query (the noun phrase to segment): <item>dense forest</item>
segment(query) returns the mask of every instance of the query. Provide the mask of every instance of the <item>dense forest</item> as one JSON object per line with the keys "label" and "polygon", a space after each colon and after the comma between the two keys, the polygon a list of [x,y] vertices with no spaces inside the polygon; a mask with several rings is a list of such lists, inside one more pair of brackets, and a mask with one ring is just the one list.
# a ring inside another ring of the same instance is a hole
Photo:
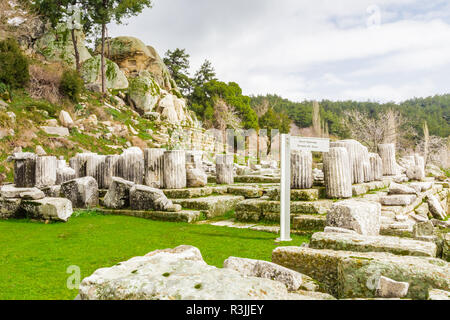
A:
{"label": "dense forest", "polygon": [[[439,136],[445,138],[450,136],[450,94],[445,95],[437,95],[432,97],[411,99],[399,104],[391,103],[386,103],[382,104],[374,102],[338,101],[337,102],[326,100],[320,101],[321,113],[321,118],[325,120],[328,124],[330,134],[343,138],[348,137],[349,133],[342,121],[346,111],[357,110],[372,117],[376,117],[390,109],[398,110],[419,135],[423,134],[422,129],[424,120],[426,121],[431,135]],[[258,106],[266,99],[276,112],[285,112],[293,120],[295,124],[301,128],[310,127],[312,124],[312,111],[313,105],[312,101],[294,102],[276,95],[260,96],[252,97],[252,106]]]}

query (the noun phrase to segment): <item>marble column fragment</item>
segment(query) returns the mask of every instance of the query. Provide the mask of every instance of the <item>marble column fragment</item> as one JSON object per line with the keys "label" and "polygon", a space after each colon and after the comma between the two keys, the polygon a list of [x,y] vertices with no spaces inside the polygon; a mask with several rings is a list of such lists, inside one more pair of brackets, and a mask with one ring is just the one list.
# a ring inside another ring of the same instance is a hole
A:
{"label": "marble column fragment", "polygon": [[144,181],[145,185],[155,188],[159,189],[163,188],[164,182],[164,163],[163,161],[165,149],[157,148],[159,149],[153,148],[149,148],[144,150]]}
{"label": "marble column fragment", "polygon": [[186,156],[184,150],[173,150],[169,151],[165,151],[163,156],[164,170],[164,174],[163,185],[165,189],[181,189],[187,187],[186,174]]}
{"label": "marble column fragment", "polygon": [[388,176],[393,176],[397,175],[397,168],[396,155],[395,144],[382,144],[378,145],[378,152],[382,160],[383,166],[383,175]]}
{"label": "marble column fragment", "polygon": [[347,149],[342,147],[331,147],[328,153],[324,153],[323,157],[324,171],[324,177],[327,197],[332,199],[351,198],[352,194],[351,171]]}
{"label": "marble column fragment", "polygon": [[364,178],[365,180],[363,161],[361,151],[361,145],[358,141],[354,140],[343,140],[339,141],[330,143],[330,147],[345,147],[347,150],[351,171],[351,180],[353,184],[359,184],[364,183]]}
{"label": "marble column fragment", "polygon": [[11,158],[12,161],[14,161],[14,183],[17,188],[30,188],[36,186],[36,161],[37,155],[33,153],[15,153]]}
{"label": "marble column fragment", "polygon": [[313,161],[312,156],[312,152],[308,151],[292,151],[291,154],[291,189],[310,189],[313,185],[313,181],[312,165]]}
{"label": "marble column fragment", "polygon": [[51,156],[41,156],[36,158],[36,187],[41,188],[52,186],[56,184],[57,157]]}
{"label": "marble column fragment", "polygon": [[233,184],[234,182],[234,155],[224,154],[220,154],[216,156],[216,183],[219,184]]}
{"label": "marble column fragment", "polygon": [[371,165],[372,175],[373,179],[376,181],[381,181],[383,177],[383,171],[382,160],[380,156],[378,154],[374,153],[370,153],[369,156]]}
{"label": "marble column fragment", "polygon": [[69,160],[69,164],[72,169],[74,169],[76,174],[76,178],[86,177],[87,175],[86,169],[87,159],[92,155],[96,153],[79,153],[74,157]]}
{"label": "marble column fragment", "polygon": [[119,162],[119,177],[120,177],[128,181],[131,181],[137,184],[143,184],[144,178],[144,153],[141,149],[136,147],[133,147],[126,150],[122,153],[121,158]]}

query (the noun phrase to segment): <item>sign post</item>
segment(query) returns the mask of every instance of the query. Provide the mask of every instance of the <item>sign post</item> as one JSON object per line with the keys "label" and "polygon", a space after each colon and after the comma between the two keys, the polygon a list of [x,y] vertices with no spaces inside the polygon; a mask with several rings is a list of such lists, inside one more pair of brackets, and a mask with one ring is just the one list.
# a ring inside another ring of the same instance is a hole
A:
{"label": "sign post", "polygon": [[287,242],[292,240],[290,236],[290,208],[291,186],[291,171],[290,173],[291,150],[296,151],[329,152],[330,143],[330,139],[324,138],[305,138],[296,136],[292,137],[288,134],[281,134],[281,170],[280,193],[280,238],[277,239],[277,242]]}

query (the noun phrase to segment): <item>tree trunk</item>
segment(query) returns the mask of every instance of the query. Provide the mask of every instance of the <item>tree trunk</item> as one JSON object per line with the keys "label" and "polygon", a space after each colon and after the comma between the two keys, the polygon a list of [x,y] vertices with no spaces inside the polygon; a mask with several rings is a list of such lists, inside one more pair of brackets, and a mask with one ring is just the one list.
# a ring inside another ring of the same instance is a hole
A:
{"label": "tree trunk", "polygon": [[105,96],[106,90],[106,80],[105,61],[105,39],[106,29],[106,25],[104,22],[102,25],[102,36],[101,55],[101,67],[102,87],[102,92]]}
{"label": "tree trunk", "polygon": [[71,31],[72,39],[74,47],[75,61],[76,65],[76,69],[79,74],[80,74],[80,59],[79,52],[77,44],[77,39],[75,33],[75,29],[72,29]]}

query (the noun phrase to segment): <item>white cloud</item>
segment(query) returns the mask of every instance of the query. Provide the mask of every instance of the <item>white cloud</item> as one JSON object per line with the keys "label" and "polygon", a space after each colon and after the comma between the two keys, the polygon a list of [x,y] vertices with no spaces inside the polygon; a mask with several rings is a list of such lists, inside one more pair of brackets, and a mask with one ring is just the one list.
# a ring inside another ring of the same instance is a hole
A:
{"label": "white cloud", "polygon": [[[186,48],[191,55],[192,70],[197,69],[205,58],[212,61],[220,80],[238,82],[246,94],[276,93],[292,99],[371,99],[387,101],[445,92],[445,84],[440,80],[450,72],[450,22],[450,6],[439,0],[428,1],[408,0],[340,0],[332,1],[282,0],[230,0],[226,1],[210,0],[157,0],[154,8],[133,19],[128,26],[111,26],[110,35],[133,35],[156,47],[162,56],[167,49]],[[381,27],[374,29],[367,29],[366,22],[368,18],[367,8],[374,3],[381,9]]]}

